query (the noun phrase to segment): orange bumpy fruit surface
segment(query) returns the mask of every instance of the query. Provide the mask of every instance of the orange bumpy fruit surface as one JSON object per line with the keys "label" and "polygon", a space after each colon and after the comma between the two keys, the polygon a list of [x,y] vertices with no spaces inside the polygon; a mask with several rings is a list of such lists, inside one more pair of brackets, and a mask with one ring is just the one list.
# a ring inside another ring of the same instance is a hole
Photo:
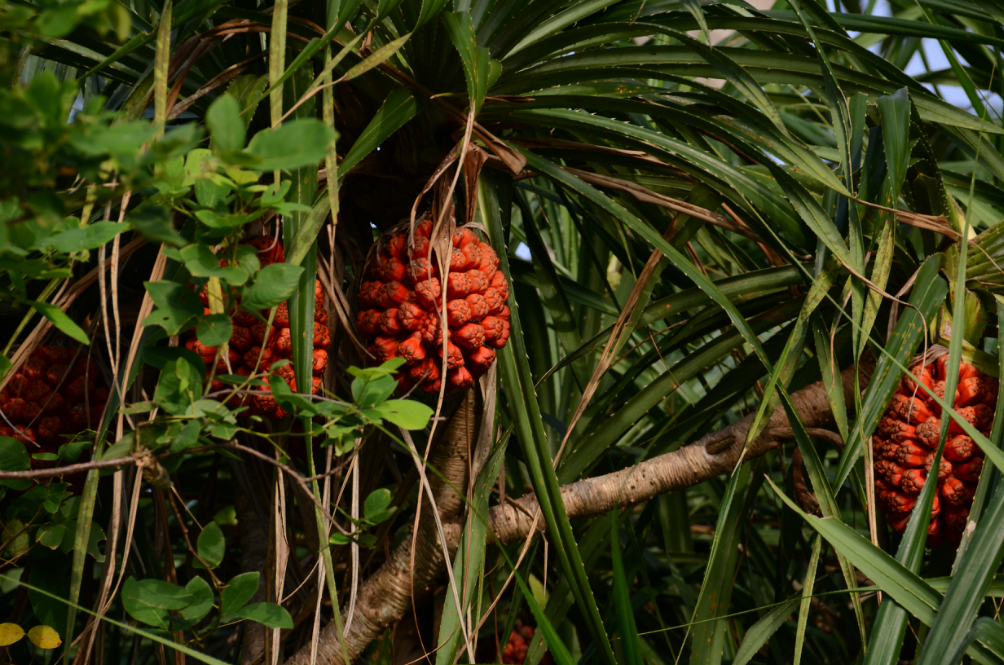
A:
{"label": "orange bumpy fruit surface", "polygon": [[[932,466],[941,428],[942,409],[916,382],[924,384],[943,399],[948,356],[944,355],[932,363],[915,365],[900,383],[872,439],[877,507],[886,514],[889,526],[898,533],[903,532]],[[954,421],[950,421],[948,435],[942,459],[937,470],[937,492],[932,505],[931,521],[928,531],[928,545],[934,547],[946,539],[954,545],[958,544],[965,529],[984,458],[984,452]],[[999,383],[963,361],[960,367],[958,384],[952,403],[957,412],[983,434],[988,434],[992,424]]]}
{"label": "orange bumpy fruit surface", "polygon": [[96,363],[88,361],[86,348],[78,354],[75,349],[59,346],[39,346],[12,377],[0,395],[0,409],[6,417],[0,423],[0,435],[14,438],[29,446],[29,452],[56,452],[66,436],[97,428],[109,394],[103,375]]}
{"label": "orange bumpy fruit surface", "polygon": [[530,626],[521,626],[511,632],[509,639],[504,647],[501,662],[507,664],[518,665],[522,664],[528,651],[529,644],[534,635],[534,629]]}
{"label": "orange bumpy fruit surface", "polygon": [[[416,227],[414,245],[409,245],[407,231],[391,236],[370,263],[366,280],[360,285],[357,324],[361,336],[373,340],[369,350],[379,363],[399,356],[407,361],[396,378],[405,389],[417,384],[424,392],[437,393],[442,385],[444,367],[447,390],[466,389],[491,367],[497,352],[508,342],[510,310],[506,305],[510,286],[498,267],[499,260],[494,250],[469,228],[458,229],[453,235],[449,266],[444,278],[430,251],[431,220],[425,220]],[[447,331],[445,352],[442,331],[444,318]]]}
{"label": "orange bumpy fruit surface", "polygon": [[[215,361],[215,375],[229,374],[247,377],[273,374],[282,377],[295,392],[296,384],[291,364],[280,365],[281,361],[292,359],[292,342],[288,306],[284,301],[276,308],[271,327],[246,310],[237,309],[231,313],[233,328],[227,347],[227,353],[216,357],[218,348],[204,346],[191,332],[184,345],[202,357],[210,372]],[[312,393],[319,393],[323,374],[327,366],[330,340],[327,323],[326,300],[321,284],[318,279],[315,283],[314,346],[312,365]],[[248,406],[247,413],[278,418],[289,415],[277,404],[269,387],[256,387],[252,393],[228,402],[231,407]],[[283,245],[267,236],[249,239],[244,244],[256,248],[261,267],[284,261]],[[227,389],[227,385],[214,379],[211,388],[213,392]],[[208,315],[209,295],[204,288],[200,294]],[[268,311],[259,312],[268,321]],[[227,260],[220,258],[220,264],[225,265]]]}

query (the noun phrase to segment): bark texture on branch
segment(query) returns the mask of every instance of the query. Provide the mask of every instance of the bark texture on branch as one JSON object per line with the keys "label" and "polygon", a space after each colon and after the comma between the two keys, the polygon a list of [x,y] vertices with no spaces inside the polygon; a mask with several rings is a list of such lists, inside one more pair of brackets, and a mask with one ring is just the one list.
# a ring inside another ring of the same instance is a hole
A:
{"label": "bark texture on branch", "polygon": [[[350,660],[355,660],[368,645],[411,606],[412,598],[424,594],[444,569],[445,559],[433,513],[437,509],[444,522],[458,514],[464,499],[453,489],[466,487],[470,451],[477,430],[473,390],[469,392],[444,431],[442,439],[430,454],[429,465],[440,473],[427,473],[436,507],[431,506],[424,492],[422,510],[413,554],[411,537],[406,538],[391,554],[378,570],[361,584],[352,623],[345,637],[346,647]],[[342,664],[343,660],[339,638],[333,620],[323,628],[319,636],[316,663],[321,664]],[[310,665],[311,651],[309,643],[286,661],[286,665]]]}
{"label": "bark texture on branch", "polygon": [[[562,495],[569,518],[599,515],[617,507],[625,507],[648,501],[665,493],[695,485],[722,474],[731,473],[739,458],[755,414],[751,414],[729,426],[710,433],[693,443],[620,471],[598,477],[584,479],[562,487]],[[489,528],[504,545],[527,537],[538,506],[536,496],[531,493],[508,504],[494,506],[489,512]],[[791,394],[792,404],[806,428],[815,428],[831,423],[833,418],[824,386],[818,382]],[[790,424],[783,408],[779,406],[774,412],[763,432],[746,450],[744,459],[748,460],[762,455],[779,444],[775,431],[790,431]],[[841,372],[845,404],[853,405],[854,367],[848,367]],[[873,358],[866,353],[859,365],[861,388],[867,387],[874,368]],[[544,532],[544,523],[538,520],[538,530]]]}
{"label": "bark texture on branch", "polygon": [[[626,507],[645,502],[668,492],[692,486],[733,470],[742,453],[742,446],[755,414],[751,414],[729,426],[711,433],[691,444],[617,472],[576,482],[562,487],[562,495],[569,519],[603,514],[616,507]],[[401,617],[410,605],[413,591],[416,597],[425,591],[443,571],[445,562],[431,515],[427,515],[427,503],[420,523],[414,571],[410,570],[411,538],[407,539],[376,572],[362,583],[357,611],[364,614],[353,621],[350,634],[346,636],[350,658],[355,659],[383,630]],[[475,431],[473,403],[470,399],[451,422],[445,438],[450,444],[440,446],[431,463],[443,471],[458,488],[465,487],[468,444],[459,445],[458,427],[472,441]],[[528,537],[538,505],[535,494],[528,494],[517,500],[493,507],[489,513],[489,528],[501,544],[510,543]],[[791,394],[793,405],[805,427],[816,428],[831,422],[833,418],[823,383],[818,382]],[[743,454],[744,461],[756,458],[779,445],[777,432],[790,430],[790,424],[783,408],[777,407],[760,435]],[[332,621],[322,631],[318,646],[318,664],[343,664],[342,655]],[[444,522],[459,513],[461,502],[452,489],[429,474]],[[854,367],[841,371],[845,404],[854,405]],[[874,369],[874,360],[866,353],[858,366],[861,390],[867,386]],[[452,552],[459,542],[462,525],[455,521],[443,524]],[[288,661],[285,665],[307,665],[310,661],[309,645]],[[469,406],[471,416],[460,417]],[[537,528],[543,532],[542,521]]]}

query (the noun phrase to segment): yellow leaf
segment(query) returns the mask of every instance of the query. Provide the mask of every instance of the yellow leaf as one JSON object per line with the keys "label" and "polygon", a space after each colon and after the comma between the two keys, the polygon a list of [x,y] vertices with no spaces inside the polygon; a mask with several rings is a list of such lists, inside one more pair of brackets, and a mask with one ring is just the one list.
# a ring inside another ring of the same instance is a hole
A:
{"label": "yellow leaf", "polygon": [[0,626],[0,646],[8,646],[17,642],[25,635],[24,631],[18,624],[10,623],[2,623]]}
{"label": "yellow leaf", "polygon": [[28,638],[37,647],[43,649],[53,649],[57,647],[62,643],[58,633],[51,627],[44,625],[40,625],[34,627],[28,631]]}

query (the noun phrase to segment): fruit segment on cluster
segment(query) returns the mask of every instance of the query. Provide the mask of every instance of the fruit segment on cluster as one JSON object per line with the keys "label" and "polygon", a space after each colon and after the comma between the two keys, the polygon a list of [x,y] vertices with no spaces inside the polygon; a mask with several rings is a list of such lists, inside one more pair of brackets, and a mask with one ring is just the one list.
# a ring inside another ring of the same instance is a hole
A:
{"label": "fruit segment on cluster", "polygon": [[[915,365],[901,382],[872,439],[877,507],[887,515],[887,522],[895,532],[903,532],[933,464],[941,427],[942,409],[916,382],[922,383],[944,400],[948,355],[943,355],[932,363]],[[937,474],[937,493],[933,502],[927,544],[934,548],[946,537],[950,543],[957,545],[965,528],[984,460],[984,451],[950,418],[948,436]],[[982,433],[988,435],[992,424],[998,388],[997,380],[986,376],[967,363],[961,363],[958,384],[952,401],[955,411]]]}
{"label": "fruit segment on cluster", "polygon": [[[274,374],[283,378],[294,392],[297,388],[292,363],[281,364],[281,360],[292,360],[292,342],[288,306],[285,302],[278,304],[270,329],[267,323],[269,311],[260,312],[265,322],[247,310],[237,309],[230,313],[233,328],[226,352],[216,359],[217,347],[205,346],[198,341],[193,332],[185,344],[186,348],[199,354],[213,375],[231,374],[246,377]],[[327,366],[330,339],[327,321],[326,296],[318,279],[315,283],[315,299],[313,333],[312,382],[312,394],[320,393],[323,374]],[[248,406],[248,414],[279,418],[289,415],[276,402],[269,387],[259,387],[230,406]],[[261,236],[244,242],[257,250],[261,267],[285,261],[283,245],[269,236]],[[206,313],[210,313],[208,291],[204,287],[200,293]],[[227,388],[224,383],[214,380],[211,387],[214,392]],[[227,259],[220,259],[220,266],[226,265]]]}
{"label": "fruit segment on cluster", "polygon": [[398,375],[399,382],[406,388],[416,385],[425,392],[437,392],[441,389],[444,352],[442,328],[444,287],[447,336],[445,348],[447,389],[463,389],[471,386],[476,378],[484,374],[495,360],[496,350],[504,347],[508,340],[510,311],[506,304],[510,286],[498,267],[500,261],[493,249],[468,228],[460,228],[453,234],[448,271],[444,279],[430,251],[431,220],[427,219],[416,225],[413,245],[409,245],[409,234],[405,232],[390,236],[369,266],[368,277],[360,286],[357,325],[362,336],[374,340],[369,350],[379,363],[398,356],[406,360],[406,365]]}
{"label": "fruit segment on cluster", "polygon": [[522,625],[511,632],[509,639],[504,647],[501,662],[506,664],[519,665],[523,663],[528,650],[529,644],[534,635],[534,628],[530,626]]}
{"label": "fruit segment on cluster", "polygon": [[61,444],[65,442],[65,436],[97,428],[109,394],[102,372],[96,363],[88,360],[86,349],[78,354],[75,349],[61,346],[39,346],[12,377],[0,395],[0,409],[6,417],[0,424],[0,435],[15,438],[27,444],[37,444],[41,447],[32,452],[56,452]]}

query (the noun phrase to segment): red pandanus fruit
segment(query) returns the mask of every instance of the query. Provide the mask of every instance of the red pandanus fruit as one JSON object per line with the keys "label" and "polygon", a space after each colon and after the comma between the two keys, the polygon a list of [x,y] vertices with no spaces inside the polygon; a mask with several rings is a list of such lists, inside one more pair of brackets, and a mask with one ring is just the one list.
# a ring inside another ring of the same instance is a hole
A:
{"label": "red pandanus fruit", "polygon": [[[887,515],[887,522],[897,532],[903,531],[931,469],[941,429],[942,409],[918,384],[925,385],[943,399],[947,373],[947,354],[933,362],[916,364],[900,383],[872,439],[877,506]],[[937,490],[928,531],[928,545],[934,547],[945,538],[955,546],[959,543],[964,530],[983,463],[984,452],[953,420],[949,427],[948,437],[937,473]],[[960,366],[958,383],[953,400],[953,408],[985,436],[989,434],[998,392],[998,381],[983,374],[964,361]]]}
{"label": "red pandanus fruit", "polygon": [[[398,381],[406,388],[416,384],[425,392],[438,392],[445,377],[447,390],[466,389],[490,368],[495,359],[495,352],[508,342],[510,309],[505,304],[509,294],[509,284],[498,267],[499,260],[494,250],[471,229],[462,228],[453,233],[448,271],[445,276],[441,274],[435,256],[430,255],[432,222],[426,219],[416,226],[413,244],[406,230],[386,238],[370,263],[365,281],[360,284],[357,324],[360,335],[371,340],[370,352],[378,362],[401,356],[407,363],[398,374]],[[444,322],[447,330],[445,353],[442,327]]]}

